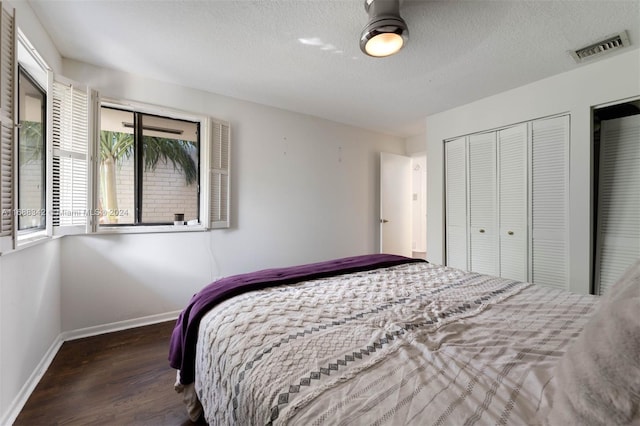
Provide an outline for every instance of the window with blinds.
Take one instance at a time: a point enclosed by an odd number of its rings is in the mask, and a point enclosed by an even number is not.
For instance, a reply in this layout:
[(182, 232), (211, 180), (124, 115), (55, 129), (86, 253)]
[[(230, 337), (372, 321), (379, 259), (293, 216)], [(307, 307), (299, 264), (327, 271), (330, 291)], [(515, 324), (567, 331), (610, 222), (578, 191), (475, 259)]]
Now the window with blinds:
[[(15, 26), (14, 13), (2, 8), (0, 4), (0, 253), (16, 249), (16, 237), (22, 242), (23, 232), (36, 229), (39, 238), (45, 238), (49, 235), (63, 235), (95, 232), (101, 230), (98, 221), (104, 216), (100, 199), (101, 173), (100, 103), (98, 93), (83, 85), (53, 74), (24, 36)], [(197, 152), (190, 154), (197, 165), (194, 185), (199, 193), (194, 200), (196, 220), (189, 220), (193, 230), (224, 228), (230, 227), (230, 123), (196, 115)], [(41, 103), (46, 105), (47, 122), (43, 133), (47, 137), (38, 139), (42, 156), (37, 158), (47, 166), (40, 167), (32, 176), (26, 168), (18, 168), (17, 161), (28, 157), (17, 151), (16, 108), (16, 94), (18, 62), (42, 89)], [(144, 105), (140, 123), (141, 149), (139, 157), (144, 160), (156, 154), (149, 143), (146, 152), (144, 141), (153, 139), (157, 143), (169, 141), (168, 150), (184, 145), (185, 137), (160, 137), (155, 133), (165, 131), (164, 127), (194, 117), (176, 110), (175, 117), (167, 117), (159, 126), (155, 121), (160, 118), (154, 111), (172, 115), (171, 109)], [(39, 179), (38, 211), (46, 212), (46, 219), (35, 224), (18, 221), (16, 199), (24, 206), (31, 205), (19, 193), (18, 179), (24, 184), (30, 179)], [(139, 192), (147, 190), (147, 196), (152, 193), (145, 168), (148, 164), (141, 160), (133, 166), (142, 178), (134, 184)], [(173, 230), (186, 230), (175, 228), (175, 221), (151, 221), (154, 227), (146, 228), (152, 232), (162, 231), (157, 225)], [(151, 157), (149, 164), (169, 163), (169, 168), (177, 166), (169, 154), (155, 163)], [(175, 205), (164, 210), (177, 213), (181, 206), (177, 200), (167, 200)], [(125, 226), (117, 232), (145, 232), (139, 227), (132, 231)], [(113, 101), (132, 110), (132, 103), (125, 101)], [(166, 189), (160, 184), (159, 190), (166, 199)], [(143, 205), (148, 213), (153, 210), (148, 206)], [(122, 122), (123, 127), (136, 124)]]
[[(53, 194), (52, 208), (54, 233), (59, 235), (89, 232), (93, 229), (103, 232), (158, 232), (158, 225), (177, 230), (174, 214), (185, 214), (182, 224), (193, 225), (178, 229), (229, 228), (230, 222), (230, 124), (224, 121), (193, 116), (188, 117), (178, 111), (171, 117), (154, 114), (154, 106), (119, 104), (115, 101), (107, 101), (99, 105), (90, 100), (96, 97), (85, 87), (59, 78), (55, 81), (52, 98)], [(108, 176), (103, 161), (113, 150), (105, 152), (108, 143), (104, 137), (111, 133), (109, 141), (122, 145), (124, 152), (119, 155), (114, 168), (113, 191), (107, 191), (105, 186)], [(198, 151), (188, 154), (194, 161), (196, 182), (185, 183), (183, 166), (173, 155), (178, 148), (186, 144)], [(194, 198), (183, 188), (178, 191), (180, 196), (187, 194), (196, 211), (188, 214), (184, 211), (188, 203), (171, 196), (174, 185), (184, 185), (207, 189), (198, 197)], [(93, 105), (102, 112), (93, 131), (90, 121)], [(91, 135), (94, 131), (96, 143), (94, 161), (90, 162)], [(107, 220), (114, 205), (120, 213), (117, 222)], [(106, 202), (110, 192), (118, 202), (112, 205)], [(153, 154), (160, 157), (152, 166), (147, 159)], [(181, 135), (168, 135), (175, 128), (180, 128)], [(126, 115), (117, 120), (113, 118), (114, 112)], [(112, 141), (118, 135), (126, 135), (122, 140)], [(171, 111), (162, 107), (162, 113), (171, 115)], [(91, 184), (92, 175), (96, 177), (95, 185)], [(207, 173), (199, 173), (198, 168), (202, 168)]]

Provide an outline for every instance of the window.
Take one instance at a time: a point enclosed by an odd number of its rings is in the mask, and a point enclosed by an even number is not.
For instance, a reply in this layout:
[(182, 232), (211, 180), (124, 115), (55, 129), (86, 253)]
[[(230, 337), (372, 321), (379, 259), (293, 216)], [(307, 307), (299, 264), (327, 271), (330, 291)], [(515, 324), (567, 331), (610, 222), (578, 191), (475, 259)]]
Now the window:
[(17, 211), (18, 231), (22, 234), (46, 228), (46, 179), (45, 138), (46, 96), (45, 92), (21, 66), (18, 72), (18, 189)]
[(93, 232), (124, 233), (192, 231), (230, 227), (230, 125), (224, 121), (146, 104), (102, 98), (93, 90), (55, 75), (53, 84), (51, 137), (53, 150), (52, 217), (54, 235), (80, 234)]
[(191, 121), (102, 106), (100, 115), (99, 168), (99, 225), (174, 225), (174, 221), (199, 223), (199, 181), (200, 123)]
[[(230, 227), (230, 127), (228, 122), (158, 106), (131, 103), (127, 101), (101, 99), (99, 93), (79, 83), (54, 74), (35, 48), (16, 26), (13, 12), (3, 8), (0, 15), (0, 255), (49, 237), (98, 232), (156, 232), (193, 231)], [(176, 216), (181, 216), (180, 227), (175, 226)]]
[[(7, 97), (3, 98), (2, 110), (10, 112), (16, 123), (10, 137), (2, 140), (8, 143), (11, 139), (13, 156), (10, 167), (9, 162), (3, 161), (3, 178), (11, 178), (10, 192), (7, 183), (3, 183), (3, 199), (10, 194), (12, 199), (11, 204), (11, 244), (2, 244), (1, 251), (8, 251), (24, 244), (30, 244), (50, 235), (50, 211), (47, 204), (50, 185), (46, 177), (50, 171), (48, 148), (50, 128), (47, 112), (48, 104), (48, 77), (49, 67), (22, 32), (18, 29), (12, 27), (10, 37), (7, 32), (2, 32), (3, 53), (13, 53), (0, 59), (3, 64), (3, 81), (15, 87), (15, 93), (3, 86)], [(12, 20), (3, 9), (2, 24), (7, 25)], [(10, 49), (6, 42), (10, 42), (14, 50)]]

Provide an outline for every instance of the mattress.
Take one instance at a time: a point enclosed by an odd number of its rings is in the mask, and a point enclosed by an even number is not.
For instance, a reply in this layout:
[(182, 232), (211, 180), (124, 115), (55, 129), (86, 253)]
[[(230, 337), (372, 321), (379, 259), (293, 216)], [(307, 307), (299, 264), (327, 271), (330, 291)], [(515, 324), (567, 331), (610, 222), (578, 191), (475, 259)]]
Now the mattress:
[(571, 341), (581, 332), (598, 298), (422, 262), (398, 265), (270, 287), (237, 295), (214, 306), (201, 320), (195, 352), (195, 390), (209, 425), (256, 425), (260, 424), (329, 425), (367, 424), (376, 425), (437, 425), (538, 424), (548, 410), (554, 394), (553, 369)]

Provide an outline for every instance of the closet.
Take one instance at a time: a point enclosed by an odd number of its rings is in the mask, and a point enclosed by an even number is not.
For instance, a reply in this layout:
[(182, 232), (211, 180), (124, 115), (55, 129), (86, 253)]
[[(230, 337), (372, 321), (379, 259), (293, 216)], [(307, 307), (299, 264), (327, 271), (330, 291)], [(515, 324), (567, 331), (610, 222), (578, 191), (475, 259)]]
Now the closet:
[(527, 254), (528, 250), (527, 197), (527, 128), (525, 124), (502, 130), (497, 133), (498, 155), (498, 215), (500, 219), (498, 232), (499, 244), (499, 255), (500, 275), (506, 277), (523, 281), (528, 280), (528, 261)]
[(468, 135), (445, 142), (445, 179), (446, 257), (447, 265), (481, 273), (564, 288), (568, 286), (567, 231), (569, 116), (561, 116), (527, 122), (494, 130)]
[(599, 172), (598, 206), (597, 219), (595, 293), (602, 295), (610, 288), (633, 262), (640, 257), (640, 114), (606, 120), (600, 122)]

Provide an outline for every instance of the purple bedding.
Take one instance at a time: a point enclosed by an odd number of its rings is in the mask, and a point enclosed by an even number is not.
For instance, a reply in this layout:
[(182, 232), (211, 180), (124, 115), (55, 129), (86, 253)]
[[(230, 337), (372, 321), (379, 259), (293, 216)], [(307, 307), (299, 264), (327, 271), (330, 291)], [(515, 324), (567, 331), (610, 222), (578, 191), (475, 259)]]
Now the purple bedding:
[(205, 287), (192, 297), (187, 307), (183, 310), (178, 318), (170, 340), (170, 346), (169, 359), (171, 367), (180, 370), (180, 382), (185, 385), (193, 382), (195, 377), (195, 351), (200, 321), (209, 310), (223, 301), (240, 294), (273, 286), (357, 272), (398, 265), (413, 262), (420, 262), (425, 260), (386, 254), (372, 254), (338, 259), (322, 262), (290, 267), (270, 269), (227, 277), (214, 282)]

